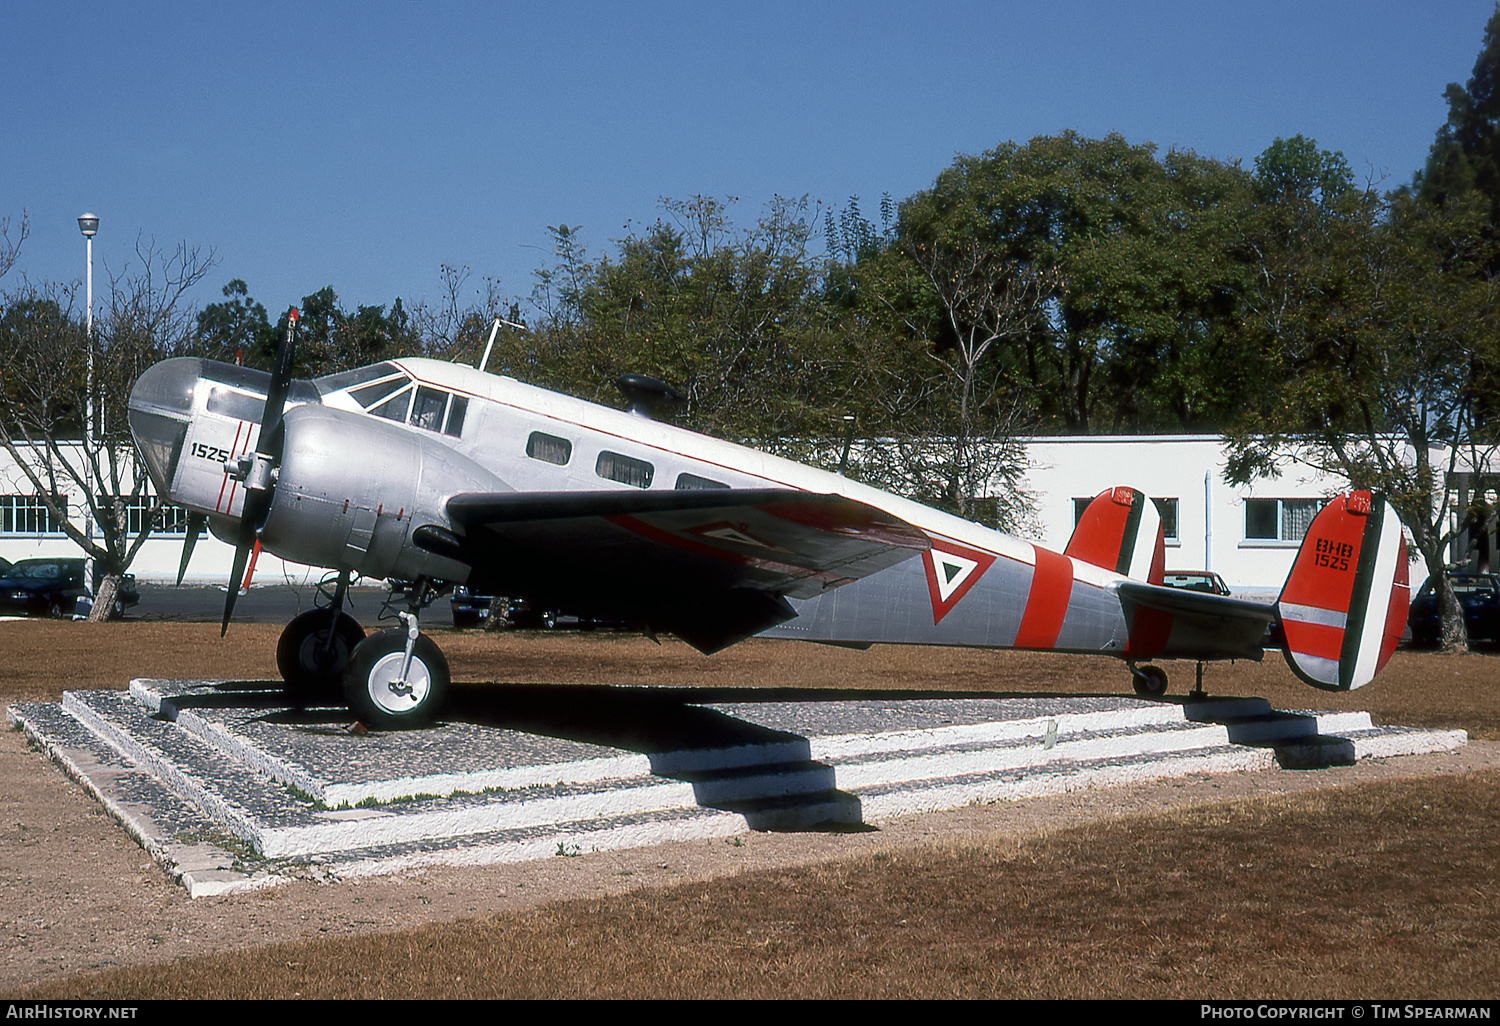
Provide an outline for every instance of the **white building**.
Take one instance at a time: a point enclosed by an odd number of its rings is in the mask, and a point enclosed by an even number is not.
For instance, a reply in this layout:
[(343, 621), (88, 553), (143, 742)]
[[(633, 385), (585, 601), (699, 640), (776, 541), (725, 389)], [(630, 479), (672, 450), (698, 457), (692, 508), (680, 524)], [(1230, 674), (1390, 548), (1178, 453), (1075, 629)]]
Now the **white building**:
[[(1026, 480), (1038, 500), (1039, 543), (1058, 549), (1065, 547), (1079, 513), (1095, 495), (1112, 486), (1129, 484), (1155, 499), (1162, 516), (1167, 546), (1166, 565), (1169, 570), (1211, 570), (1221, 575), (1236, 596), (1273, 598), (1282, 585), (1310, 521), (1329, 497), (1349, 487), (1346, 479), (1293, 464), (1278, 477), (1245, 486), (1231, 486), (1224, 482), (1224, 440), (1218, 436), (1083, 436), (1029, 439), (1025, 447), (1032, 464)], [(1426, 576), (1425, 564), (1419, 561), (1410, 566), (1411, 584), (1418, 587)]]
[[(1280, 477), (1236, 488), (1223, 483), (1224, 443), (1218, 436), (1035, 437), (1025, 443), (1031, 465), (1026, 484), (1038, 502), (1035, 541), (1060, 551), (1066, 545), (1079, 511), (1094, 496), (1115, 485), (1132, 485), (1158, 501), (1167, 535), (1167, 569), (1209, 569), (1220, 574), (1237, 595), (1274, 597), (1289, 570), (1309, 521), (1328, 497), (1348, 487), (1345, 480), (1293, 465)], [(53, 520), (28, 481), (4, 451), (0, 449), (0, 556), (13, 562), (27, 557), (75, 555), (78, 549)], [(182, 549), (184, 526), (181, 516), (169, 520), (143, 547), (131, 569), (142, 582), (174, 581)], [(231, 568), (232, 547), (206, 534), (195, 548), (187, 579), (200, 583), (224, 583)], [(284, 562), (266, 553), (259, 558), (255, 580), (260, 583), (317, 581), (324, 571)], [(69, 497), (69, 515), (81, 528), (84, 510), (76, 497)], [(1419, 561), (1410, 568), (1413, 587), (1425, 580), (1426, 569)], [(127, 516), (142, 516), (142, 508), (127, 510)]]

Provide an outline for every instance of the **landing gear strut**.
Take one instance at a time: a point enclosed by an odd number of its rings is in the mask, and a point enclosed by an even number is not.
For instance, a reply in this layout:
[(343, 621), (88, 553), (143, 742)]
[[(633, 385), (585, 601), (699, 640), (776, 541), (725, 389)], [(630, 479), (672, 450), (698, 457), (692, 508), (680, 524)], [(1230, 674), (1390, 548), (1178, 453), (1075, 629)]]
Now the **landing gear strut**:
[(439, 647), (419, 630), (419, 611), (440, 594), (428, 581), (417, 581), (407, 594), (409, 610), (397, 613), (405, 628), (376, 632), (356, 645), (343, 677), (343, 695), (357, 718), (366, 724), (381, 729), (405, 729), (427, 725), (435, 719), (445, 702), (450, 681), (449, 667)]

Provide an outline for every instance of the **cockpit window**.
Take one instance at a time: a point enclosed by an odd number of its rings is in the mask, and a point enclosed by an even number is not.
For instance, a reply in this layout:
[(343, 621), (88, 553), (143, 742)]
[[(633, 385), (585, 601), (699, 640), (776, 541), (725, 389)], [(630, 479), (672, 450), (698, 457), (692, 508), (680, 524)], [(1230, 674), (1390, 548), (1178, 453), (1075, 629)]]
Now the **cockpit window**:
[(208, 411), (231, 418), (247, 421), (260, 421), (264, 415), (266, 396), (248, 393), (222, 384), (210, 384), (206, 405)]
[(396, 367), (388, 362), (362, 367), (317, 378), (314, 382), (321, 394), (327, 395), (332, 392), (353, 388), (364, 383), (384, 379), (400, 373)]
[(408, 379), (402, 375), (351, 390), (350, 395), (359, 405), (367, 409), (377, 406), (396, 391), (408, 385)]
[(444, 433), (456, 437), (461, 437), (467, 409), (467, 398), (455, 395), (450, 404)]
[(442, 427), (448, 393), (431, 387), (419, 386), (416, 392), (416, 398), (411, 417), (411, 424), (417, 427), (438, 432)]
[(408, 407), (414, 390), (408, 387), (399, 392), (379, 405), (370, 410), (373, 415), (399, 422), (406, 421)]

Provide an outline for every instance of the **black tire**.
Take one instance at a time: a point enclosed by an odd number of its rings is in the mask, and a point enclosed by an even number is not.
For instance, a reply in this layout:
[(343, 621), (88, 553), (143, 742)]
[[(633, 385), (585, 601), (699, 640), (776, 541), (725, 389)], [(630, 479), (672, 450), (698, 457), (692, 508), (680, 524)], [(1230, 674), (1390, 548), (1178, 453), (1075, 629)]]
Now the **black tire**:
[(387, 630), (371, 635), (357, 645), (344, 676), (344, 697), (355, 716), (368, 726), (389, 730), (408, 729), (428, 725), (437, 717), (446, 701), (450, 678), (449, 667), (439, 647), (425, 635), (419, 635), (414, 645), (407, 682), (393, 687), (404, 657), (407, 635), (404, 630)]
[(1166, 694), (1168, 685), (1167, 673), (1158, 667), (1151, 664), (1132, 668), (1132, 680), (1134, 689), (1137, 694), (1146, 697), (1156, 698)]
[[(335, 622), (331, 609), (315, 609), (298, 615), (285, 628), (278, 643), (277, 654), (278, 669), (286, 685), (285, 692), (287, 698), (297, 709), (320, 703), (336, 704), (341, 698), (344, 673), (358, 644), (365, 638), (365, 632), (353, 617), (341, 612)], [(325, 653), (331, 623), (333, 631), (332, 648)]]

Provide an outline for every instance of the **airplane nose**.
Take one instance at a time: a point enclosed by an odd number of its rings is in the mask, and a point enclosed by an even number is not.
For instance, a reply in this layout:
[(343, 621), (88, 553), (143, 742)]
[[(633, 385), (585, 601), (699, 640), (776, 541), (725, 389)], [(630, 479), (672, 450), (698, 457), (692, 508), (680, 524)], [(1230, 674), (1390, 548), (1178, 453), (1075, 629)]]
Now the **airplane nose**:
[(159, 495), (168, 494), (181, 453), (193, 405), (194, 391), (202, 378), (203, 360), (196, 358), (177, 358), (154, 365), (138, 378), (129, 398), (128, 419), (133, 437)]

